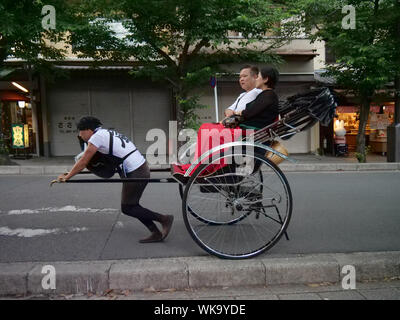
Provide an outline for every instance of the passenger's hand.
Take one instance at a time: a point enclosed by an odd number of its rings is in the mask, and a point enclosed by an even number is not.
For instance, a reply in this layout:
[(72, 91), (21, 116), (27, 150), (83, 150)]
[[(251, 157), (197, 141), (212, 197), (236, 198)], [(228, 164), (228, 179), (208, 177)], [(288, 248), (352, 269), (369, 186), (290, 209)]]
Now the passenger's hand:
[(224, 113), (225, 115), (225, 117), (229, 117), (235, 114), (235, 112), (234, 111), (230, 109), (226, 109)]

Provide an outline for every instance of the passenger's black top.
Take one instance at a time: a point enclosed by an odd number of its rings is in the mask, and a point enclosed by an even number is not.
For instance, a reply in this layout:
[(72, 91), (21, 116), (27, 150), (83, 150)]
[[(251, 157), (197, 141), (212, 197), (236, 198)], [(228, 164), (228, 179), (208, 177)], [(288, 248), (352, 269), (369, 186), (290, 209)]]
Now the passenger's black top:
[(264, 90), (259, 94), (255, 100), (247, 104), (245, 109), (241, 112), (244, 120), (241, 124), (249, 127), (254, 127), (260, 129), (276, 121), (279, 113), (278, 109), (279, 105), (279, 100), (277, 95), (274, 90)]

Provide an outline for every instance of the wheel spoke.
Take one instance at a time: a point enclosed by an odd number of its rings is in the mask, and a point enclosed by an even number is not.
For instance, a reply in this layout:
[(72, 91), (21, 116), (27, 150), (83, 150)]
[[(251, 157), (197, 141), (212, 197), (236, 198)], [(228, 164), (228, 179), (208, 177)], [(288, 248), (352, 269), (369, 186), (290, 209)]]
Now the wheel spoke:
[(206, 251), (216, 256), (235, 259), (246, 258), (258, 255), (272, 247), (286, 230), (292, 209), (292, 199), (289, 185), (283, 173), (274, 165), (262, 155), (246, 156), (247, 166), (253, 162), (257, 171), (244, 173), (243, 165), (239, 167), (229, 157), (237, 156), (235, 155), (223, 155), (215, 160), (221, 160), (225, 163), (232, 163), (232, 165), (225, 165), (212, 175), (202, 178), (207, 169), (212, 167), (213, 163), (201, 165), (197, 168), (186, 186), (184, 197), (184, 218), (185, 224), (194, 240)]

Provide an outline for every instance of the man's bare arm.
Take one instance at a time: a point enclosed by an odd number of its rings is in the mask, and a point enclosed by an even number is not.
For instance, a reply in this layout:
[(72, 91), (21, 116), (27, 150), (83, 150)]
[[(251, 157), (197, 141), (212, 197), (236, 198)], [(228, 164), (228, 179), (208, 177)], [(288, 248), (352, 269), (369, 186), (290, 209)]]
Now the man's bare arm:
[(75, 164), (71, 170), (67, 173), (59, 176), (58, 179), (60, 181), (65, 181), (69, 179), (80, 172), (84, 169), (85, 169), (87, 165), (96, 152), (97, 150), (97, 146), (96, 148), (93, 144), (89, 143), (87, 148), (84, 153), (84, 154)]

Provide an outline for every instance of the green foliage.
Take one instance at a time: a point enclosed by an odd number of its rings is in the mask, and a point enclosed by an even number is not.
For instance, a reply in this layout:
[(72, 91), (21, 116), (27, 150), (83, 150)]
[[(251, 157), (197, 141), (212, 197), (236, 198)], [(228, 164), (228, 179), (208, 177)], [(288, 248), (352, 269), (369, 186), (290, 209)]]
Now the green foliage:
[(48, 59), (58, 60), (62, 59), (66, 52), (65, 47), (55, 47), (54, 43), (67, 40), (65, 31), (71, 29), (70, 26), (78, 24), (78, 19), (76, 18), (75, 9), (69, 2), (60, 0), (52, 0), (50, 4), (54, 6), (56, 13), (56, 29), (44, 29), (42, 25), (42, 9), (44, 5), (49, 4), (43, 1), (21, 0), (22, 1), (2, 0), (0, 4), (0, 66), (9, 55), (23, 59), (34, 65), (39, 62)]
[[(155, 81), (167, 82), (173, 89), (177, 97), (188, 97), (193, 89), (207, 83), (212, 75), (225, 71), (220, 65), (246, 61), (257, 62), (280, 62), (270, 51), (288, 42), (297, 30), (294, 25), (280, 26), (281, 20), (289, 17), (293, 12), (286, 11), (282, 1), (258, 0), (206, 0), (200, 1), (178, 0), (131, 0), (113, 1), (95, 0), (82, 2), (82, 13), (89, 22), (88, 27), (72, 31), (70, 39), (76, 53), (83, 57), (92, 57), (96, 59), (125, 60), (130, 59), (137, 62), (131, 74), (137, 77), (148, 77)], [(195, 103), (185, 103), (186, 99), (177, 98), (178, 109), (195, 107)], [(125, 29), (125, 34), (118, 34), (109, 26), (119, 21)], [(240, 39), (228, 37), (228, 32), (239, 32), (244, 36)], [(269, 31), (281, 36), (267, 39), (265, 35)], [(94, 25), (100, 30), (95, 35), (91, 29)], [(178, 116), (189, 114), (186, 112), (178, 112)], [(258, 47), (253, 45), (257, 42)]]
[[(44, 1), (36, 0), (22, 0), (18, 1), (8, 0), (1, 0), (0, 5), (0, 78), (5, 77), (15, 70), (12, 68), (4, 67), (4, 61), (11, 56), (17, 58), (23, 59), (24, 64), (28, 65), (33, 72), (37, 72), (50, 78), (54, 77), (60, 73), (60, 71), (52, 67), (53, 63), (52, 60), (62, 60), (66, 53), (66, 48), (60, 45), (56, 46), (54, 45), (68, 39), (68, 33), (65, 31), (73, 29), (82, 24), (82, 20), (79, 16), (75, 2), (71, 2), (60, 0), (53, 0), (49, 3)], [(50, 4), (54, 6), (56, 15), (56, 20), (55, 29), (44, 29), (42, 25), (42, 9), (45, 4)], [(8, 164), (8, 151), (3, 140), (0, 139), (0, 154), (3, 154), (0, 160), (1, 163)]]
[[(343, 87), (352, 89), (358, 95), (372, 96), (375, 90), (382, 88), (400, 71), (400, 67), (394, 57), (399, 55), (400, 46), (393, 43), (397, 37), (393, 31), (400, 17), (399, 11), (394, 0), (372, 1), (354, 0), (350, 1), (340, 0), (301, 0), (305, 13), (303, 21), (313, 40), (325, 40), (337, 59), (335, 63), (329, 66), (327, 76), (333, 76), (337, 79), (337, 83)], [(355, 9), (356, 24), (355, 29), (344, 29), (341, 22), (345, 16), (341, 9), (346, 5), (353, 5)]]
[[(33, 73), (45, 76), (47, 80), (51, 82), (57, 77), (66, 75), (66, 71), (60, 69), (54, 68), (54, 62), (62, 61), (67, 53), (68, 46), (71, 42), (71, 35), (80, 30), (87, 30), (88, 22), (88, 18), (81, 10), (85, 7), (81, 4), (87, 1), (75, 0), (77, 1), (54, 0), (50, 2), (38, 0), (23, 0), (19, 1), (7, 0), (0, 1), (0, 77), (6, 76), (11, 71), (2, 66), (7, 57), (13, 57), (22, 59), (25, 66), (29, 65)], [(52, 5), (55, 10), (55, 29), (47, 29), (43, 28), (42, 21), (47, 16), (48, 12), (42, 15), (42, 8), (46, 5)], [(98, 32), (97, 27), (92, 27), (90, 32), (94, 33)]]
[(356, 157), (359, 163), (366, 163), (367, 157), (367, 156), (370, 152), (371, 148), (370, 146), (366, 146), (364, 150), (364, 152), (357, 152), (355, 153), (355, 157)]
[(182, 124), (183, 128), (189, 128), (193, 129), (197, 131), (201, 125), (200, 118), (196, 112), (199, 109), (209, 108), (209, 106), (205, 105), (203, 105), (199, 103), (200, 97), (199, 95), (194, 95), (185, 99), (178, 96), (178, 100), (180, 105), (181, 106), (180, 111), (182, 114), (182, 118), (184, 119)]
[[(337, 85), (347, 89), (358, 97), (361, 107), (359, 129), (359, 136), (357, 148), (359, 162), (366, 162), (364, 127), (368, 118), (369, 104), (364, 102), (371, 101), (379, 89), (386, 89), (386, 85), (395, 79), (400, 73), (400, 2), (396, 0), (374, 0), (370, 1), (360, 0), (300, 0), (296, 3), (304, 12), (302, 23), (313, 40), (325, 40), (327, 45), (336, 58), (335, 62), (327, 67), (326, 76), (332, 76), (336, 79)], [(343, 29), (342, 21), (349, 12), (342, 13), (342, 8), (346, 5), (352, 5), (355, 9), (355, 29)]]
[[(42, 16), (41, 11), (46, 2), (39, 0), (1, 0), (0, 5), (0, 65), (10, 55), (23, 59), (37, 71), (47, 71), (49, 75), (54, 73), (48, 60), (62, 61), (66, 53), (66, 46), (54, 45), (64, 43), (72, 46), (72, 52), (83, 58), (95, 58), (94, 64), (104, 60), (111, 61), (131, 61), (134, 66), (132, 75), (139, 77), (146, 76), (155, 81), (166, 82), (171, 86), (177, 99), (178, 115), (190, 115), (189, 109), (195, 108), (197, 97), (187, 98), (192, 90), (207, 83), (212, 75), (226, 71), (220, 66), (243, 61), (277, 63), (281, 60), (270, 51), (289, 41), (296, 34), (296, 23), (281, 24), (282, 19), (288, 18), (296, 12), (296, 8), (288, 7), (285, 1), (263, 0), (205, 0), (201, 1), (179, 0), (123, 0), (119, 1), (97, 0), (78, 0), (72, 1), (52, 0), (50, 4), (56, 8), (56, 29), (45, 30), (42, 26)], [(243, 39), (228, 37), (228, 32), (242, 33)], [(279, 36), (266, 39), (266, 32)], [(187, 111), (180, 112), (180, 107)]]

